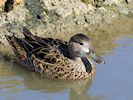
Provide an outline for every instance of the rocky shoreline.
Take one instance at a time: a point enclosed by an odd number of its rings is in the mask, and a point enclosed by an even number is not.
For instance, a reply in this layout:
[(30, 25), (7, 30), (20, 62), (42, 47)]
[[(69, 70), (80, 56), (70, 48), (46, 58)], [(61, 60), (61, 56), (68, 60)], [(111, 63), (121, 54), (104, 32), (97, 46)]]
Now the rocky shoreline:
[(14, 34), (20, 36), (22, 35), (22, 28), (23, 26), (27, 27), (33, 31), (36, 35), (44, 37), (45, 36), (51, 34), (59, 33), (60, 34), (65, 34), (70, 33), (79, 32), (82, 30), (89, 30), (97, 25), (105, 24), (111, 24), (111, 22), (115, 19), (117, 19), (120, 15), (124, 15), (133, 14), (133, 1), (131, 0), (93, 0), (43, 0), (18, 0), (14, 1), (12, 5), (13, 7), (8, 11), (5, 7), (5, 3), (14, 0), (0, 0), (0, 40), (3, 44), (5, 40), (4, 35), (7, 34)]

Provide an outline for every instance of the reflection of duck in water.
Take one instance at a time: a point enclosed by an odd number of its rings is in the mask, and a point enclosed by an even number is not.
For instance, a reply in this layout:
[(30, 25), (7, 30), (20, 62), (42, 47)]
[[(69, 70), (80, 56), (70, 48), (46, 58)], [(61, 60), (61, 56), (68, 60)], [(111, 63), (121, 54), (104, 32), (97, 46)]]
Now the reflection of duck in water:
[(46, 77), (62, 79), (77, 79), (91, 77), (95, 72), (94, 67), (90, 60), (86, 57), (86, 54), (90, 55), (96, 62), (100, 63), (104, 63), (104, 61), (101, 57), (96, 54), (91, 45), (91, 43), (90, 39), (86, 36), (82, 34), (78, 34), (72, 37), (68, 43), (64, 41), (58, 40), (60, 39), (45, 38), (41, 38), (33, 35), (28, 29), (24, 28), (23, 31), (25, 38), (21, 39), (19, 39), (14, 36), (5, 35), (9, 43), (13, 48), (13, 50), (16, 55), (18, 61), (23, 65), (24, 65), (31, 70), (40, 73)]
[[(68, 93), (69, 93), (69, 97), (70, 99), (75, 100), (77, 99), (71, 99), (73, 98), (79, 98), (80, 96), (83, 97), (90, 97), (88, 93), (90, 87), (93, 81), (93, 78), (84, 79), (76, 80), (73, 81), (72, 79), (71, 81), (65, 80), (49, 79), (43, 78), (38, 75), (34, 73), (30, 74), (30, 72), (27, 76), (29, 77), (25, 77), (23, 82), (24, 82), (25, 87), (29, 90), (29, 89), (32, 90), (38, 90), (45, 93), (51, 94), (55, 93), (59, 93), (59, 94), (67, 90), (69, 90)], [(82, 98), (78, 99), (81, 100), (81, 99)]]
[[(66, 98), (70, 98), (70, 100), (81, 100), (83, 98), (82, 100), (85, 100), (84, 98), (93, 98), (88, 94), (89, 88), (91, 85), (92, 84), (94, 75), (91, 77), (86, 79), (74, 80), (66, 80), (50, 79), (44, 78), (37, 74), (33, 72), (31, 72), (22, 67), (17, 67), (21, 65), (19, 65), (15, 63), (9, 63), (2, 59), (1, 61), (0, 59), (0, 64), (2, 61), (3, 65), (2, 70), (0, 70), (1, 79), (0, 83), (1, 82), (4, 80), (4, 85), (5, 86), (1, 85), (2, 88), (0, 89), (9, 90), (10, 90), (10, 93), (14, 93), (15, 92), (11, 90), (13, 90), (18, 91), (13, 94), (17, 96), (19, 95), (17, 94), (22, 94), (26, 92), (25, 96), (26, 95), (28, 98), (35, 99), (32, 97), (36, 92), (36, 96), (37, 95), (41, 93), (44, 96), (41, 96), (46, 98), (44, 99), (51, 100), (57, 99), (59, 95), (62, 95), (62, 93), (68, 97)], [(27, 95), (27, 94), (27, 91), (31, 91), (28, 93), (29, 94), (31, 95)], [(47, 93), (50, 97), (51, 98), (47, 97)], [(20, 98), (23, 98), (22, 95), (20, 95)], [(7, 94), (9, 93), (7, 90)], [(63, 97), (64, 99), (64, 96), (60, 96)], [(7, 71), (2, 71), (5, 70)], [(98, 100), (100, 99), (95, 99)], [(67, 95), (68, 94), (70, 95)], [(15, 100), (15, 97), (14, 98)], [(87, 100), (89, 99), (86, 99)]]

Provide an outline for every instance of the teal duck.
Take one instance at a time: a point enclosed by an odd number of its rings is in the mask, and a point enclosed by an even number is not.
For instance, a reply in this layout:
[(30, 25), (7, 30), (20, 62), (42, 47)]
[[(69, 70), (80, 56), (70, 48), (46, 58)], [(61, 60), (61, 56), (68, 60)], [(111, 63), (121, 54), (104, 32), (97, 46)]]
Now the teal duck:
[(64, 41), (59, 39), (47, 38), (43, 38), (33, 35), (27, 28), (23, 28), (23, 33), (25, 37), (20, 39), (16, 37), (13, 35), (4, 35), (11, 46), (16, 56), (18, 62), (23, 65), (27, 67), (29, 70), (37, 72), (41, 74), (45, 77), (51, 78), (66, 79), (77, 79), (88, 78), (95, 74), (95, 69), (93, 64), (90, 59), (90, 57), (95, 61), (98, 63), (105, 63), (105, 62), (102, 57), (101, 57), (94, 51), (90, 38), (83, 34), (77, 34), (70, 38), (69, 42)]

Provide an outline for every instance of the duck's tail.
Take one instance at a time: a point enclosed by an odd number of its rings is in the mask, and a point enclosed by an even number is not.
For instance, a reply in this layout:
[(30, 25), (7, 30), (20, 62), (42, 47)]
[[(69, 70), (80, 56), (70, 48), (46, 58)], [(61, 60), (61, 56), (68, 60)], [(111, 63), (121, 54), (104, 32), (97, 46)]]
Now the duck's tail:
[(24, 51), (28, 53), (32, 52), (32, 50), (33, 46), (28, 43), (25, 39), (20, 39), (16, 37), (13, 35), (5, 35), (6, 38), (8, 42), (16, 51), (20, 51), (19, 49), (23, 49), (21, 51)]
[(14, 36), (15, 35), (5, 35), (6, 38), (8, 42), (12, 47), (14, 52), (19, 60), (21, 61), (26, 59), (27, 55), (26, 51), (25, 51), (23, 42), (19, 39)]
[(25, 65), (28, 69), (33, 70), (34, 68), (31, 63), (30, 57), (31, 55), (31, 50), (29, 50), (33, 48), (32, 47), (22, 39), (20, 39), (16, 37), (13, 35), (5, 35), (6, 38), (9, 44), (11, 45), (14, 52), (17, 58), (18, 62), (22, 64), (23, 65)]

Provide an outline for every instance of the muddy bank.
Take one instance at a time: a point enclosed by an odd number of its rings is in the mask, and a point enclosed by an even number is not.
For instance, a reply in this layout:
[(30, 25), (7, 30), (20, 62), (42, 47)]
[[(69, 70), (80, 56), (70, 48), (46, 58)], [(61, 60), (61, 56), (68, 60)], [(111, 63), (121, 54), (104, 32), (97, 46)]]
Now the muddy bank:
[[(44, 0), (0, 0), (0, 40), (3, 44), (5, 40), (4, 35), (5, 34), (14, 34), (20, 36), (22, 36), (22, 27), (25, 26), (29, 28), (31, 30), (36, 34), (43, 37), (55, 34), (59, 34), (75, 33), (80, 32), (83, 30), (91, 30), (92, 27), (107, 25), (112, 23), (112, 21), (118, 18), (122, 15), (129, 15), (129, 13), (132, 17), (133, 9), (133, 1), (131, 0), (93, 0)], [(11, 5), (7, 6), (6, 6), (7, 2)], [(14, 2), (10, 3), (10, 1)]]

